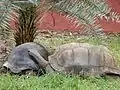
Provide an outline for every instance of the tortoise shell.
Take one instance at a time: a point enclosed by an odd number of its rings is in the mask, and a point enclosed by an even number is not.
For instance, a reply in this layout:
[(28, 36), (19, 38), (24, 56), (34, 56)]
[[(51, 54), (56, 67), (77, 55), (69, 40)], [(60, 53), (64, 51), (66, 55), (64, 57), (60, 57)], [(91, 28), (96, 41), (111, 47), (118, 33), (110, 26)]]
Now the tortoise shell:
[(14, 48), (13, 49), (8, 57), (7, 61), (3, 64), (3, 66), (9, 69), (10, 69), (11, 72), (15, 73), (19, 73), (26, 70), (35, 70), (37, 71), (42, 68), (46, 67), (49, 53), (48, 52), (42, 45), (36, 43), (30, 42), (29, 43), (25, 43), (18, 46)]
[(120, 70), (115, 61), (115, 59), (112, 54), (109, 50), (109, 49), (104, 46), (100, 45), (96, 46), (97, 45), (93, 45), (86, 43), (68, 43), (70, 44), (65, 44), (58, 47), (53, 55), (49, 56), (49, 62), (51, 66), (55, 71), (62, 72), (70, 74), (77, 74), (82, 75), (80, 74), (93, 75), (100, 75), (111, 74), (120, 75)]

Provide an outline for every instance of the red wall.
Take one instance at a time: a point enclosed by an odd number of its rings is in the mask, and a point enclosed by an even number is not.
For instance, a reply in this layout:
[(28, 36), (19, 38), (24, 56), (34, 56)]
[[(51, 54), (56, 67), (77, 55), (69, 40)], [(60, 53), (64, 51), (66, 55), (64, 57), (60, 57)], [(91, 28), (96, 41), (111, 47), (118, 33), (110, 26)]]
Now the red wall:
[[(120, 32), (120, 22), (118, 23), (119, 22), (114, 22), (110, 20), (109, 21), (108, 23), (106, 20), (101, 20), (100, 22), (102, 26), (106, 32)], [(109, 5), (114, 9), (112, 10), (117, 12), (120, 13), (120, 0), (108, 0)]]
[[(41, 25), (40, 23), (39, 28), (43, 29), (58, 30), (79, 30), (80, 27), (76, 28), (74, 24), (73, 26), (73, 23), (69, 23), (71, 22), (62, 16), (64, 15), (60, 15), (54, 12), (53, 13), (49, 12), (44, 14), (44, 20), (43, 18)], [(110, 20), (108, 22), (105, 20), (101, 20), (100, 23), (102, 27), (103, 27), (105, 32), (120, 32), (120, 23), (114, 22)], [(118, 12), (119, 14), (120, 12), (120, 0), (108, 0), (109, 5), (114, 9), (114, 11)]]
[[(48, 12), (44, 14), (44, 19), (43, 17), (42, 21), (38, 26), (38, 28), (42, 29), (46, 30), (44, 29), (51, 30), (71, 30), (73, 31), (80, 30), (80, 27), (77, 27), (72, 23), (64, 17), (64, 16), (54, 12)], [(101, 20), (100, 23), (102, 27), (103, 27), (105, 32), (120, 32), (120, 23), (114, 22), (109, 20), (108, 22), (105, 20)], [(120, 0), (108, 0), (109, 5), (113, 8), (113, 10), (120, 13)], [(14, 23), (12, 23), (12, 27), (14, 27)]]
[(73, 26), (73, 22), (72, 24), (68, 19), (64, 17), (65, 16), (58, 13), (52, 12), (48, 12), (44, 14), (44, 17), (40, 25), (39, 24), (39, 28), (43, 29), (56, 30), (79, 30), (79, 27), (76, 27), (74, 24)]

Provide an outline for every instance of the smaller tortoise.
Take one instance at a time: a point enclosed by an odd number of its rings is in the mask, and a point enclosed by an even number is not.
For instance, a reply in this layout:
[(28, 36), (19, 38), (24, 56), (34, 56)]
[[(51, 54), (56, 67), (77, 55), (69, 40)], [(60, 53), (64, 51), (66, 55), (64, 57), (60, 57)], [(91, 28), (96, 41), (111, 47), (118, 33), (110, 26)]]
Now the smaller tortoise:
[[(34, 71), (38, 73), (39, 71), (39, 74), (45, 73), (45, 68), (48, 63), (48, 61), (47, 63), (49, 53), (48, 52), (42, 45), (36, 43), (30, 42), (29, 43), (25, 43), (18, 46), (14, 48), (13, 49), (12, 51), (8, 57), (7, 61), (3, 64), (3, 67), (5, 67), (0, 70), (3, 71), (5, 69), (9, 69), (9, 71), (13, 73), (18, 74), (29, 71), (30, 69), (30, 71)], [(43, 71), (40, 71), (41, 70)]]
[(114, 58), (111, 53), (106, 47), (101, 45), (97, 46), (91, 45), (87, 43), (68, 43), (70, 44), (65, 44), (58, 47), (53, 55), (49, 56), (49, 64), (46, 68), (47, 71), (50, 72), (51, 72), (51, 70), (55, 71), (62, 72), (70, 74), (76, 74), (80, 75), (84, 74), (87, 75), (96, 75), (94, 76), (101, 75), (120, 75), (120, 70), (116, 63), (115, 62)]

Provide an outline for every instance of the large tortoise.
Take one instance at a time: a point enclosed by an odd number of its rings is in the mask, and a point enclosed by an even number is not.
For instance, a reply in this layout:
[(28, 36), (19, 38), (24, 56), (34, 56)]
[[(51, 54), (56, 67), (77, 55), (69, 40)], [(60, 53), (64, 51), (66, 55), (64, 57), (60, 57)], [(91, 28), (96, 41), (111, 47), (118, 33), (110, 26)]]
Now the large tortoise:
[(16, 73), (17, 74), (22, 73), (28, 71), (32, 71), (30, 70), (37, 72), (35, 73), (41, 74), (45, 73), (45, 68), (48, 62), (47, 63), (49, 53), (48, 52), (42, 45), (32, 42), (28, 42), (30, 43), (25, 43), (18, 46), (14, 48), (13, 49), (9, 56), (8, 57), (7, 61), (3, 64), (3, 68), (0, 70), (2, 71), (6, 69), (10, 69), (8, 70), (12, 72), (12, 73)]
[(47, 72), (56, 71), (64, 73), (73, 74), (77, 74), (82, 75), (80, 74), (91, 75), (104, 75), (108, 74), (115, 75), (120, 75), (120, 70), (116, 63), (114, 58), (109, 50), (104, 46), (100, 45), (96, 46), (97, 45), (91, 45), (87, 43), (68, 43), (70, 44), (65, 44), (58, 47), (53, 55), (49, 56), (49, 64), (46, 68)]

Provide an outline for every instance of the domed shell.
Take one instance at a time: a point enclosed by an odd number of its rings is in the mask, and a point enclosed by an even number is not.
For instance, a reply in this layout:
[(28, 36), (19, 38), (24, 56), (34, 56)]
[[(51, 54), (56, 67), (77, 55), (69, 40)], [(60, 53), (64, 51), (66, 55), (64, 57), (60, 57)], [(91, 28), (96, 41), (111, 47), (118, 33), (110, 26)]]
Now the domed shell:
[(49, 53), (48, 52), (42, 45), (36, 43), (30, 42), (29, 43), (25, 43), (18, 46), (13, 49), (8, 57), (8, 60), (2, 65), (5, 67), (9, 69), (10, 69), (11, 72), (15, 73), (19, 73), (26, 70), (40, 70), (38, 69), (46, 67)]
[(68, 43), (70, 44), (65, 44), (58, 47), (53, 55), (49, 56), (49, 62), (52, 68), (56, 71), (72, 74), (78, 74), (95, 75), (111, 74), (115, 74), (120, 75), (120, 70), (116, 63), (114, 58), (108, 48), (104, 47), (106, 46), (98, 45), (99, 46), (89, 44), (87, 43)]

